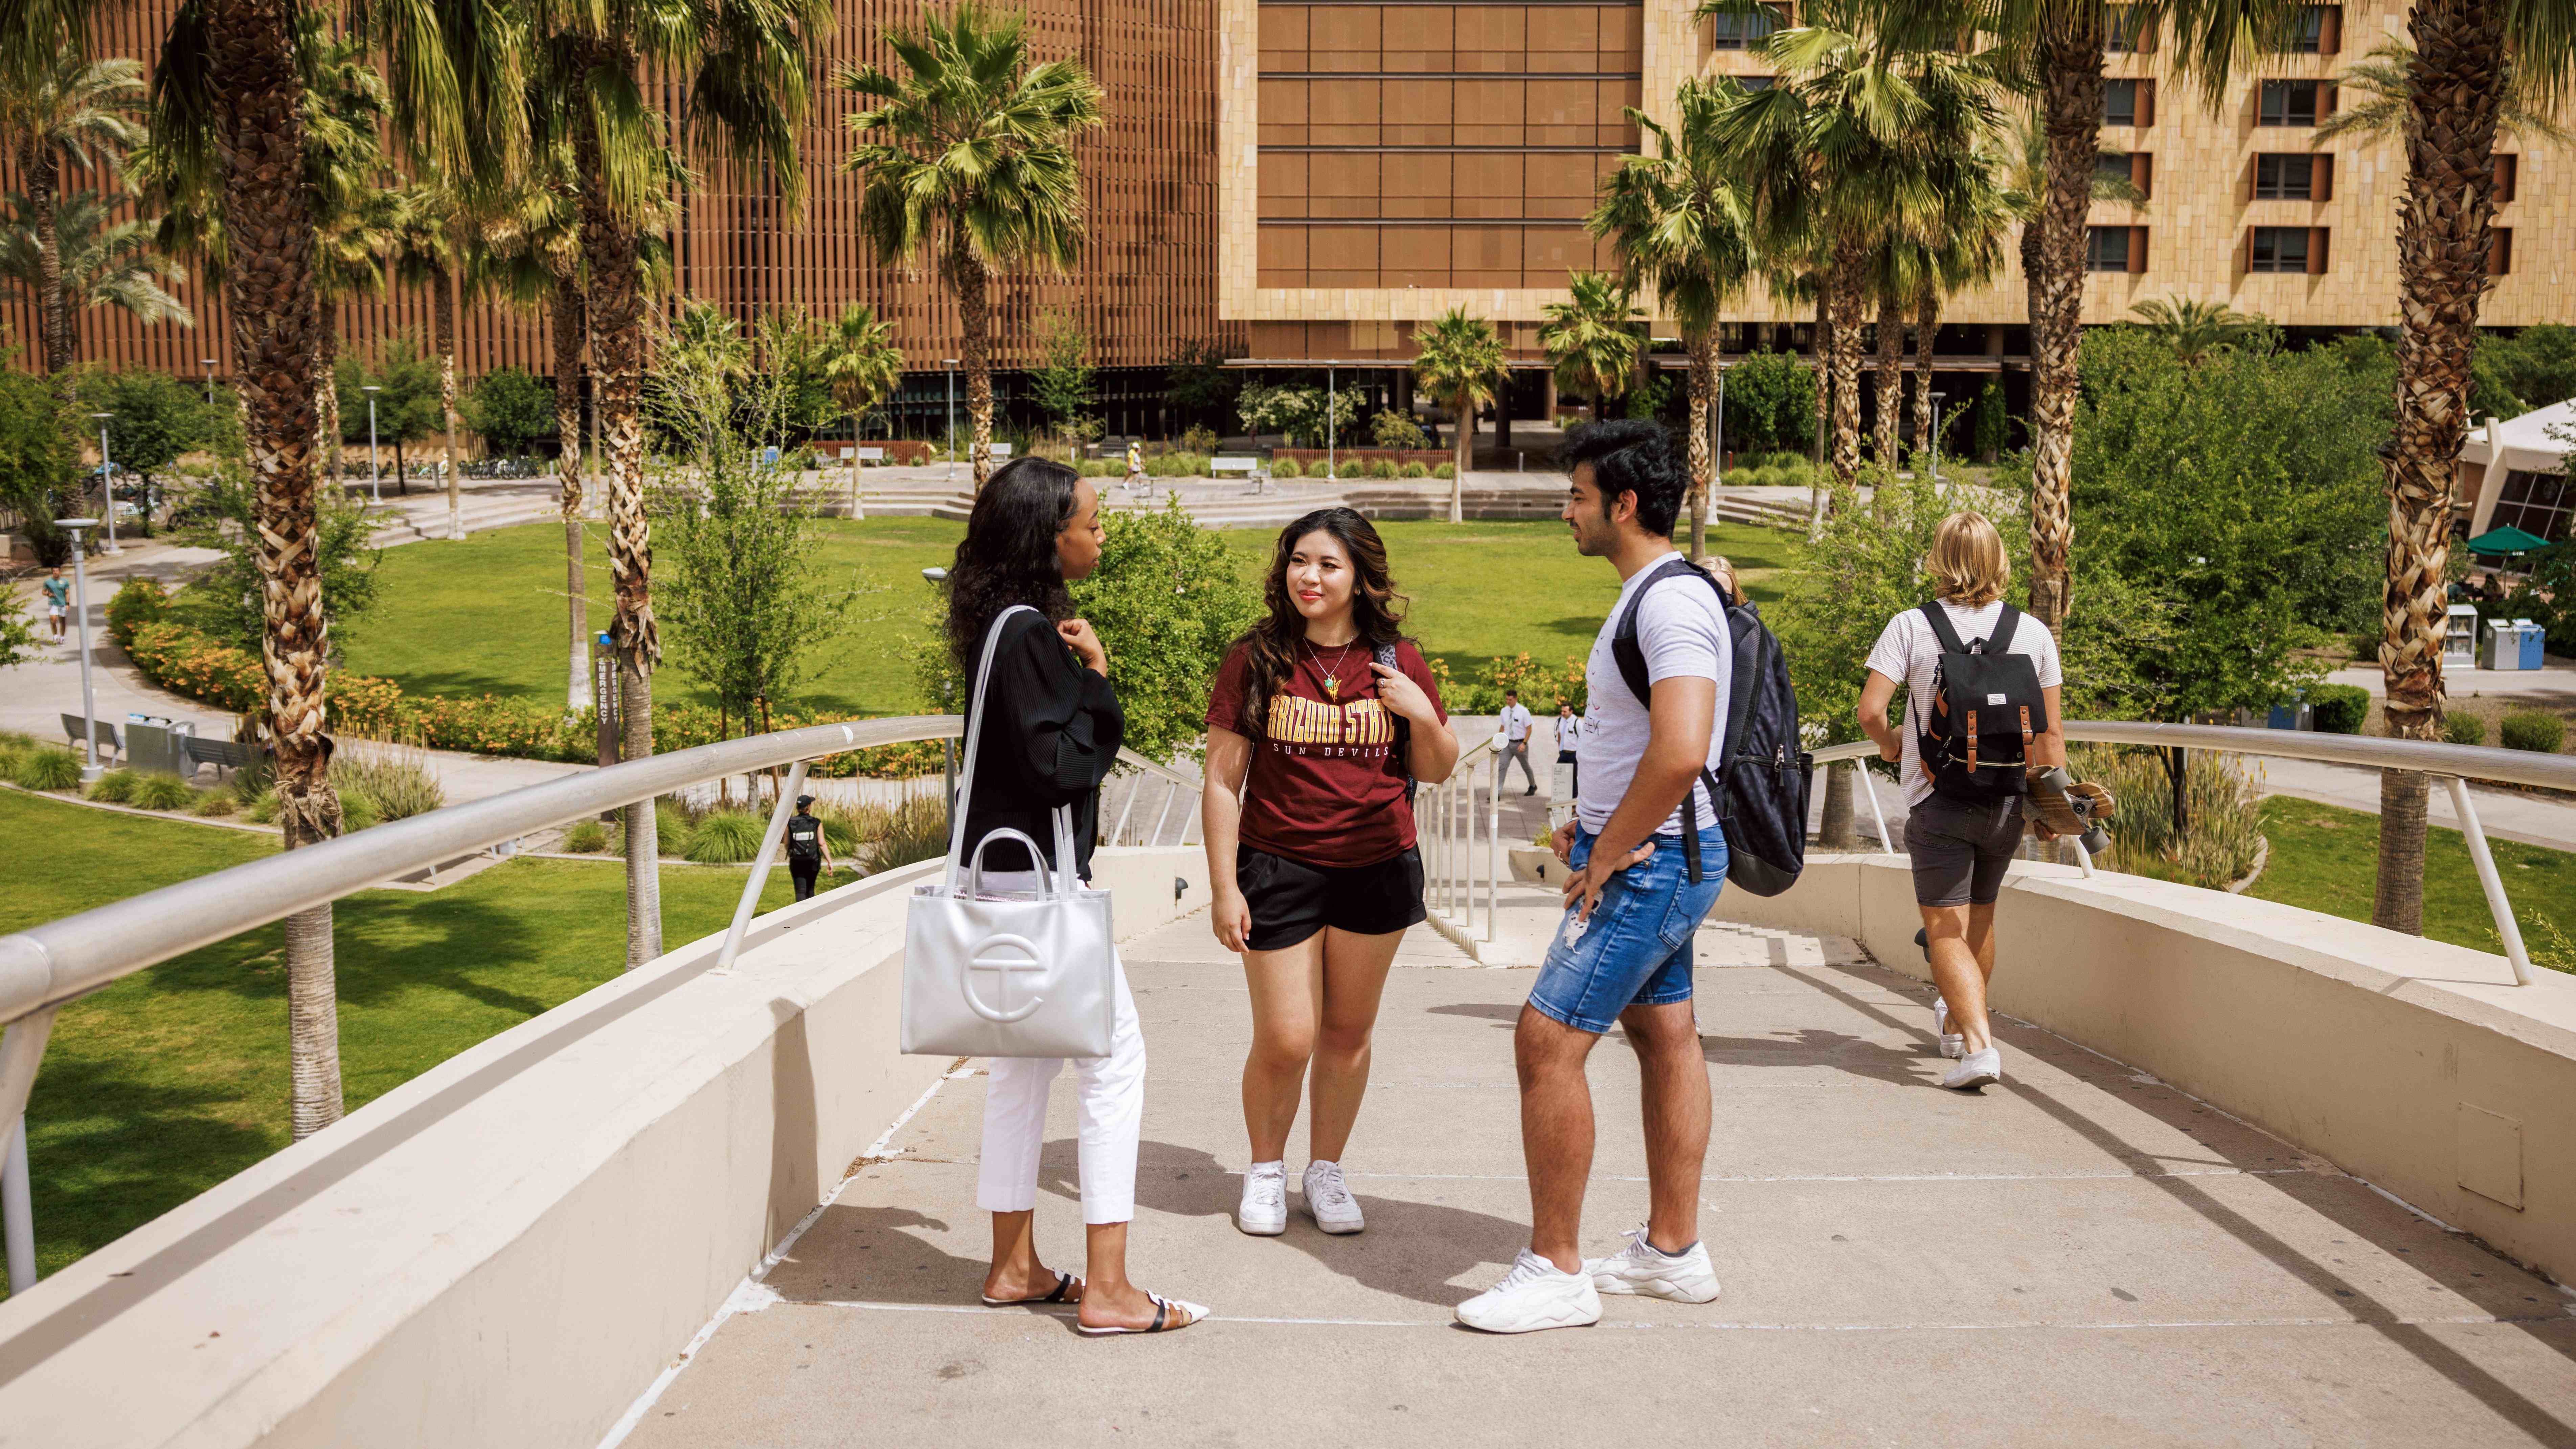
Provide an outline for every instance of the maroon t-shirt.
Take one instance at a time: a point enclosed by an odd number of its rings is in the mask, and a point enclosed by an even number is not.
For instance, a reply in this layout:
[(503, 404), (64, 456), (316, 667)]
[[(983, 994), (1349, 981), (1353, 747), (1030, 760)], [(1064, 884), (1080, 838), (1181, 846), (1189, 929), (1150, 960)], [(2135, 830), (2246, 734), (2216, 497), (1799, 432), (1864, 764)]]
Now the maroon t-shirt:
[[(1415, 822), (1406, 794), (1407, 765), (1392, 750), (1397, 717), (1380, 702), (1370, 646), (1360, 642), (1343, 651), (1300, 646), (1297, 667), (1268, 701), (1265, 721), (1243, 719), (1248, 650), (1239, 645), (1226, 659), (1216, 678), (1205, 724), (1246, 736), (1253, 744), (1239, 832), (1243, 844), (1326, 868), (1371, 865), (1391, 858), (1416, 844)], [(1424, 657), (1409, 640), (1396, 646), (1396, 667), (1424, 691), (1445, 723), (1445, 708)], [(1339, 688), (1326, 689), (1328, 673)]]

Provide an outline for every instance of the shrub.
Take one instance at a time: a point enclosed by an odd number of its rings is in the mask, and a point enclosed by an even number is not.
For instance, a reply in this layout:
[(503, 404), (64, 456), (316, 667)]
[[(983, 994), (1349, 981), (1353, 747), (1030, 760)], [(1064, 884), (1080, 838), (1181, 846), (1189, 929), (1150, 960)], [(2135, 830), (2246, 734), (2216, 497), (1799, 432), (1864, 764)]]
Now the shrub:
[(342, 834), (349, 834), (381, 824), (386, 817), (382, 809), (372, 796), (362, 791), (351, 791), (341, 795), (342, 821)]
[(1271, 478), (1276, 479), (1295, 479), (1304, 476), (1301, 466), (1296, 460), (1283, 458), (1274, 461), (1271, 466)]
[(1108, 460), (1085, 459), (1078, 462), (1076, 466), (1080, 476), (1087, 478), (1098, 478), (1107, 477), (1124, 470), (1115, 468)]
[(913, 794), (887, 813), (887, 827), (870, 854), (871, 870), (882, 871), (941, 856), (948, 848), (948, 824), (942, 800), (935, 794)]
[(585, 820), (571, 827), (564, 835), (560, 843), (561, 849), (567, 852), (587, 854), (603, 851), (608, 844), (609, 832), (603, 824), (596, 820)]
[(1214, 454), (1219, 444), (1218, 434), (1204, 425), (1192, 425), (1183, 432), (1180, 441), (1181, 447), (1188, 452), (1203, 454)]
[(1429, 468), (1418, 460), (1401, 464), (1400, 476), (1407, 479), (1420, 479), (1429, 477)]
[(249, 801), (243, 813), (248, 821), (264, 825), (274, 823), (279, 805), (274, 788), (264, 788)]
[(106, 612), (108, 634), (121, 649), (129, 647), (135, 631), (144, 624), (161, 622), (167, 612), (170, 596), (159, 583), (149, 577), (135, 576), (126, 580), (109, 602)]
[(2325, 683), (2314, 686), (2308, 691), (2314, 725), (2317, 731), (2343, 734), (2359, 734), (2367, 715), (2370, 698), (2367, 690), (2357, 686)]
[(330, 770), (331, 781), (345, 796), (366, 795), (380, 820), (396, 820), (438, 809), (446, 803), (441, 785), (423, 751), (399, 747), (363, 747), (351, 743), (333, 755)]
[(696, 824), (696, 815), (682, 799), (663, 795), (655, 799), (656, 843), (659, 855), (685, 857), (690, 839)]
[(2465, 711), (2446, 712), (2443, 723), (2443, 736), (2447, 742), (2457, 745), (2479, 746), (2486, 743), (2487, 730), (2484, 718)]
[(107, 803), (125, 804), (132, 801), (140, 779), (138, 773), (130, 769), (118, 768), (106, 772), (91, 784), (86, 792), (88, 799)]
[(12, 776), (15, 783), (30, 790), (56, 791), (74, 789), (79, 785), (82, 768), (81, 758), (68, 749), (44, 746), (21, 754)]
[(2564, 721), (2552, 714), (2535, 710), (2525, 710), (2506, 714), (2500, 722), (2500, 742), (2505, 748), (2544, 753), (2556, 753), (2563, 748), (2565, 737)]
[(1432, 476), (1445, 480), (1455, 478), (1455, 465), (1451, 462), (1444, 461), (1434, 466)]
[(218, 788), (200, 793), (194, 802), (192, 812), (196, 816), (208, 818), (224, 818), (234, 814), (241, 808), (241, 803), (235, 793), (227, 789)]
[(748, 862), (758, 854), (766, 823), (762, 815), (748, 810), (720, 809), (704, 815), (690, 833), (685, 859), (699, 864), (724, 864)]
[(193, 787), (176, 775), (146, 772), (135, 784), (131, 793), (131, 803), (143, 809), (162, 811), (186, 809), (194, 804), (198, 793)]
[(2222, 889), (2251, 871), (2262, 840), (2258, 799), (2250, 773), (2237, 756), (2199, 750), (2188, 752), (2184, 785), (2188, 834), (2179, 838), (2173, 833), (2172, 786), (2164, 765), (2152, 751), (2078, 745), (2069, 757), (2077, 776), (2103, 784), (2121, 803), (2109, 826), (2115, 869), (2210, 889)]

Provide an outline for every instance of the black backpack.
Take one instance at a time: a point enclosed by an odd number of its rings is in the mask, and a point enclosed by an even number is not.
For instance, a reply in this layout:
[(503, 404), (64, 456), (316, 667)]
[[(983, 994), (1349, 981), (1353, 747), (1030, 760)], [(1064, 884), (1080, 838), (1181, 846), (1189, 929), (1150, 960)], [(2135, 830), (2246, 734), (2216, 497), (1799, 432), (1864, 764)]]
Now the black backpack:
[(821, 836), (822, 825), (818, 818), (800, 812), (790, 817), (786, 833), (786, 856), (791, 862), (819, 861), (823, 854)]
[(2049, 727), (2044, 697), (2032, 658), (2008, 652), (2021, 613), (2006, 603), (1989, 638), (1965, 645), (1938, 601), (1921, 606), (1942, 649), (1927, 719), (1915, 723), (1920, 762), (1937, 795), (1973, 804), (1991, 804), (2026, 794), (2030, 740)]
[[(1392, 756), (1404, 773), (1408, 809), (1414, 802), (1419, 784), (1409, 769), (1409, 721), (1389, 710), (1393, 725)], [(1397, 668), (1397, 644), (1389, 643), (1376, 646), (1373, 651), (1374, 662), (1392, 670)]]
[[(1686, 803), (1695, 809), (1698, 789), (1709, 791), (1729, 848), (1728, 882), (1754, 895), (1774, 896), (1791, 887), (1802, 872), (1813, 758), (1802, 749), (1795, 698), (1783, 651), (1753, 605), (1728, 603), (1713, 576), (1686, 560), (1676, 559), (1655, 570), (1637, 591), (1613, 630), (1612, 653), (1629, 691), (1650, 707), (1651, 683), (1637, 632), (1637, 613), (1648, 591), (1665, 578), (1690, 575), (1717, 592), (1728, 623), (1733, 651), (1728, 706), (1717, 771), (1703, 770)], [(1703, 879), (1696, 831), (1685, 830), (1683, 841), (1688, 880)]]

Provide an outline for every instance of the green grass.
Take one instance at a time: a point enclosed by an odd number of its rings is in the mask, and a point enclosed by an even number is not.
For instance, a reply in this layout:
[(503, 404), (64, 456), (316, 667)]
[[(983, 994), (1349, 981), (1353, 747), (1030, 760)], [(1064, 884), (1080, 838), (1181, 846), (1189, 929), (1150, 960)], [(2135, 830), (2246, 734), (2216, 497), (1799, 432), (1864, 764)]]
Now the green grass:
[[(381, 556), (379, 602), (353, 631), (335, 631), (355, 672), (392, 678), (412, 693), (561, 698), (565, 642), (561, 528), (550, 523), (477, 533), (460, 542), (426, 542), (388, 550)], [(1382, 523), (1399, 588), (1412, 598), (1410, 629), (1461, 678), (1473, 678), (1485, 660), (1525, 652), (1550, 665), (1585, 653), (1619, 586), (1608, 564), (1575, 554), (1563, 525), (1553, 522), (1447, 523), (1412, 521)], [(815, 704), (860, 715), (900, 714), (920, 707), (906, 638), (921, 636), (928, 593), (919, 569), (948, 563), (963, 525), (931, 519), (823, 520), (822, 567), (846, 573), (864, 588), (850, 635), (826, 647), (824, 666), (804, 692)], [(1710, 529), (1709, 547), (1731, 558), (1757, 600), (1777, 597), (1771, 575), (1788, 561), (1789, 534), (1734, 524)], [(1242, 529), (1223, 533), (1247, 580), (1257, 580), (1275, 542), (1276, 529)], [(604, 554), (595, 533), (589, 549), (590, 618), (595, 626), (610, 617)], [(679, 669), (665, 669), (655, 680), (659, 698), (703, 697)]]
[[(2278, 795), (2263, 801), (2262, 814), (2270, 848), (2264, 870), (2246, 893), (2359, 921), (2371, 919), (2378, 843), (2377, 816)], [(2536, 959), (2549, 953), (2552, 926), (2563, 937), (2576, 935), (2576, 854), (2490, 838), (2490, 846), (2524, 936)], [(2462, 834), (2437, 827), (2428, 831), (2424, 888), (2424, 934), (2430, 938), (2492, 952), (2502, 950)]]
[[(183, 956), (64, 1008), (30, 1100), (30, 1162), (40, 1270), (49, 1274), (289, 1144), (287, 1003), (279, 927), (270, 926)], [(352, 1110), (482, 1040), (618, 974), (623, 964), (624, 908), (620, 865), (519, 859), (432, 894), (368, 891), (339, 902), (335, 922), (345, 1100)], [(262, 836), (110, 812), (0, 791), (0, 836), (23, 843), (12, 855), (11, 890), (0, 894), (0, 932), (9, 932), (259, 857), (275, 848)], [(662, 874), (665, 940), (678, 945), (723, 928), (742, 885), (741, 870), (667, 867)], [(793, 886), (782, 870), (767, 886), (764, 909), (789, 903)]]

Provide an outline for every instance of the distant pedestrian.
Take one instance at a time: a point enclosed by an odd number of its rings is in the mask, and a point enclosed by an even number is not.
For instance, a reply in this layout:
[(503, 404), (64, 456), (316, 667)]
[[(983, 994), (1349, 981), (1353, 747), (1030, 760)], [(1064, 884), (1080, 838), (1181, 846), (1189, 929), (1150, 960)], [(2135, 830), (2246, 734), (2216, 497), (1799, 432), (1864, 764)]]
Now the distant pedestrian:
[(1126, 469), (1125, 486), (1132, 493), (1141, 485), (1151, 490), (1144, 466), (1140, 440), (1131, 440), (1126, 451)]
[(1528, 755), (1529, 739), (1534, 721), (1531, 712), (1521, 703), (1517, 690), (1506, 689), (1504, 706), (1498, 722), (1498, 732), (1503, 742), (1498, 761), (1495, 781), (1497, 790), (1501, 787), (1504, 774), (1515, 760), (1521, 766), (1527, 786), (1524, 795), (1535, 795), (1536, 783)]
[(823, 824), (810, 810), (816, 797), (801, 794), (797, 799), (795, 813), (789, 818), (786, 834), (786, 856), (794, 886), (794, 899), (801, 902), (814, 896), (818, 874), (834, 866)]
[(64, 576), (61, 566), (56, 565), (41, 585), (53, 638), (58, 642), (65, 638), (69, 608), (69, 582)]
[(1554, 723), (1557, 754), (1553, 798), (1559, 801), (1570, 802), (1574, 799), (1578, 788), (1576, 769), (1581, 732), (1582, 720), (1574, 712), (1569, 700), (1559, 697), (1557, 718)]

